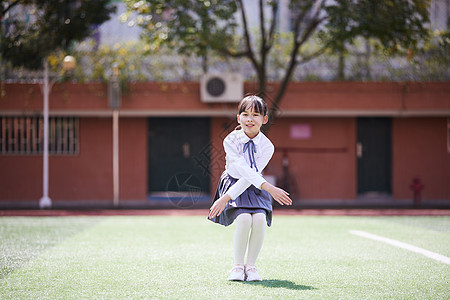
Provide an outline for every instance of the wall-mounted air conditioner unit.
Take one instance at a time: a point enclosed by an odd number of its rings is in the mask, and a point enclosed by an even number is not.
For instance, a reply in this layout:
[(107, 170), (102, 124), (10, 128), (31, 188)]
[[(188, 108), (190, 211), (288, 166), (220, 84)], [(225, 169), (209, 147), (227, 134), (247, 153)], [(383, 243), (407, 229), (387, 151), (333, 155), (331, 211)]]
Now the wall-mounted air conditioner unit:
[(207, 74), (202, 77), (200, 82), (201, 96), (201, 101), (204, 102), (214, 103), (215, 102), (238, 102), (242, 99), (243, 95), (243, 80), (242, 76), (238, 73), (225, 73), (217, 75), (213, 74)]

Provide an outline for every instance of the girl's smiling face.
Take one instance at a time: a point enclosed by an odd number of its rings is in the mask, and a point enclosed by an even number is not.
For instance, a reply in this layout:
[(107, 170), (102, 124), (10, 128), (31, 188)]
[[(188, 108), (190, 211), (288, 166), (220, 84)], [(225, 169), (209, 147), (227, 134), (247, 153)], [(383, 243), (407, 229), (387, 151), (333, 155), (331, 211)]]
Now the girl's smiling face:
[(245, 133), (249, 138), (254, 138), (259, 132), (262, 125), (268, 123), (268, 116), (257, 112), (252, 107), (248, 107), (243, 111), (237, 115), (237, 121), (241, 126)]

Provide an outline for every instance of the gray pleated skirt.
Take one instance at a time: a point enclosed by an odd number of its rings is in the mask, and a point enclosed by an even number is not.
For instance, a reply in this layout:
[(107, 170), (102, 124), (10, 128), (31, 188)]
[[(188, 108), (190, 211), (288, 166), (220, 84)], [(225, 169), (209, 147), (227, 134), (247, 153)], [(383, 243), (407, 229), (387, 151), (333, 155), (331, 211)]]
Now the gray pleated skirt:
[[(267, 225), (271, 227), (272, 217), (272, 207), (271, 196), (267, 191), (258, 189), (252, 185), (239, 196), (235, 200), (231, 199), (227, 204), (223, 212), (210, 220), (225, 226), (232, 224), (238, 215), (244, 213), (264, 213), (266, 216)], [(229, 175), (225, 171), (221, 176), (216, 192), (213, 203), (227, 192), (228, 190), (237, 180)]]

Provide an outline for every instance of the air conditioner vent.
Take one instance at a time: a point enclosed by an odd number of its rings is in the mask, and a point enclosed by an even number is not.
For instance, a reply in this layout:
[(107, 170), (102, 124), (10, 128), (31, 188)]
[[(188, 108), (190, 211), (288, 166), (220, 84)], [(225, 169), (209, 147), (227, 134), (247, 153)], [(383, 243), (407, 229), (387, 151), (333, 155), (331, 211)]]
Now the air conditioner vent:
[(201, 98), (202, 102), (238, 102), (242, 99), (243, 95), (243, 81), (242, 76), (238, 73), (226, 73), (222, 74), (208, 74), (204, 75), (201, 79)]

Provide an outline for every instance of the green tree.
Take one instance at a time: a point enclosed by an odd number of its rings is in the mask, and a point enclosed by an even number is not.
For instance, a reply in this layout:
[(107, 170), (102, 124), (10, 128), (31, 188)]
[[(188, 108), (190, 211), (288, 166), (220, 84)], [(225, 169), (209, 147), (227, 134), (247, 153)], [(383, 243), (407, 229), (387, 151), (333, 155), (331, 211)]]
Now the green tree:
[(162, 43), (172, 49), (177, 49), (179, 53), (186, 55), (193, 54), (203, 59), (203, 69), (206, 73), (208, 66), (208, 52), (211, 50), (217, 50), (222, 49), (224, 44), (233, 45), (235, 37), (235, 29), (237, 25), (234, 14), (237, 10), (236, 0), (201, 0), (197, 1), (175, 0), (155, 0), (147, 1), (123, 0), (129, 7), (129, 13), (135, 11), (140, 15), (136, 19), (136, 23), (144, 29), (144, 40), (151, 45), (152, 49), (158, 49)]
[(21, 66), (30, 69), (40, 69), (44, 59), (57, 50), (65, 50), (71, 47), (73, 42), (82, 40), (91, 34), (94, 28), (109, 19), (111, 13), (115, 11), (115, 7), (108, 0), (17, 0), (15, 1), (0, 1), (0, 12), (1, 29), (0, 51), (2, 60), (9, 62), (15, 67)]
[(360, 0), (340, 0), (338, 5), (334, 5), (326, 8), (327, 12), (330, 17), (326, 23), (325, 30), (321, 30), (320, 34), (323, 39), (330, 42), (330, 46), (332, 50), (339, 54), (340, 62), (338, 74), (340, 79), (344, 78), (343, 70), (344, 66), (343, 58), (347, 52), (347, 48), (355, 43), (358, 37), (365, 42), (366, 54), (365, 70), (369, 72), (369, 60), (373, 42), (375, 42), (375, 46), (381, 45), (384, 49), (385, 55), (391, 55), (400, 52), (408, 52), (410, 53), (418, 48), (418, 43), (423, 42), (427, 39), (429, 34), (428, 30), (425, 26), (429, 21), (429, 0), (418, 0), (408, 1), (396, 0), (382, 1)]
[[(388, 50), (387, 55), (402, 51), (414, 50), (428, 34), (426, 25), (429, 20), (428, 13), (429, 0), (382, 0), (378, 1), (366, 0), (340, 0), (336, 1), (316, 0), (291, 0), (289, 6), (291, 17), (292, 37), (284, 47), (290, 48), (290, 54), (281, 83), (274, 96), (270, 112), (271, 120), (276, 115), (280, 103), (296, 67), (323, 54), (328, 50), (341, 53), (358, 38), (372, 39)], [(213, 50), (230, 57), (247, 58), (251, 63), (256, 73), (260, 93), (265, 94), (267, 79), (267, 63), (270, 55), (276, 56), (278, 52), (274, 46), (278, 34), (279, 0), (259, 0), (257, 13), (259, 21), (258, 27), (254, 31), (249, 24), (249, 14), (256, 13), (247, 11), (242, 0), (233, 1), (205, 0), (125, 0), (130, 9), (138, 13), (137, 23), (145, 29), (146, 38), (153, 43), (167, 43), (185, 53), (193, 53), (202, 55), (202, 51)], [(318, 41), (315, 48), (310, 47), (307, 42), (315, 41), (316, 37)]]

